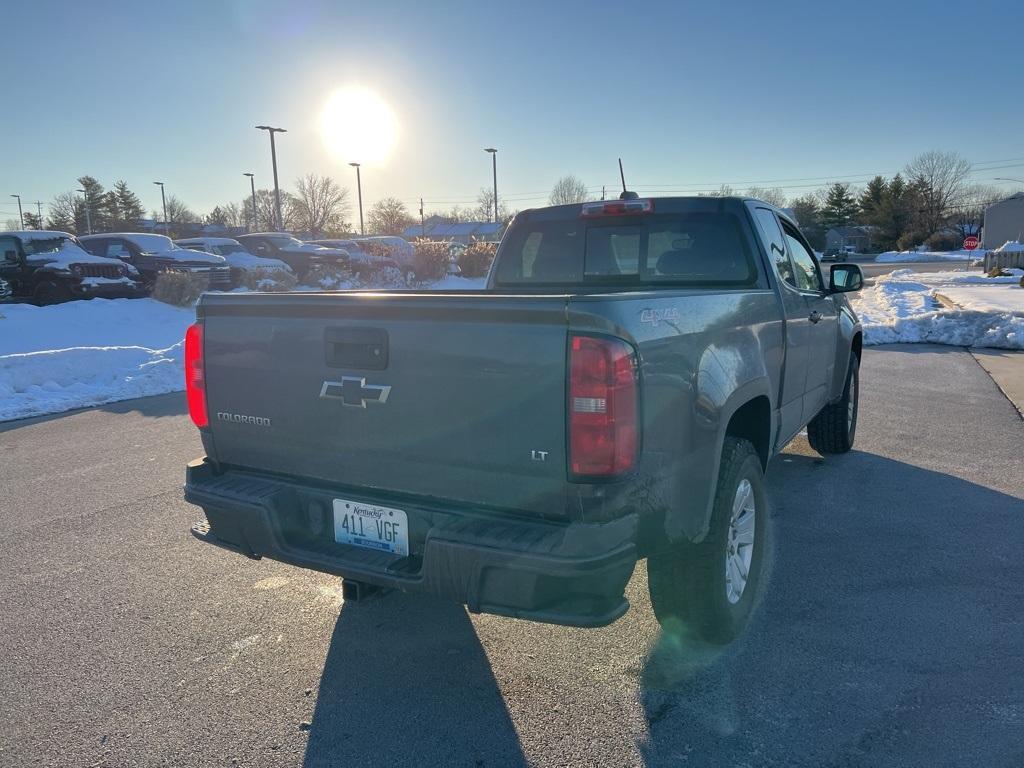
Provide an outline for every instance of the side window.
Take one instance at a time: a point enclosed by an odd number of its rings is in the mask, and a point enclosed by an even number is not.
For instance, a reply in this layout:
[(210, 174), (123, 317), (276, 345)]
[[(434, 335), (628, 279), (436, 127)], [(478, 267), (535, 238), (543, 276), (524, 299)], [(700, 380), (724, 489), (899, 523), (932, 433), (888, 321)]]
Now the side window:
[(107, 243), (103, 255), (109, 258), (129, 259), (132, 256), (123, 241), (113, 240)]
[(796, 232), (789, 224), (784, 224), (785, 234), (793, 261), (797, 287), (801, 290), (812, 291), (823, 291), (823, 286), (819, 270), (813, 257)]
[(786, 252), (784, 237), (777, 220), (773, 212), (764, 208), (756, 208), (756, 216), (762, 235), (763, 241), (774, 264), (777, 274), (785, 281), (794, 287), (798, 287), (792, 264)]
[(19, 263), (18, 249), (16, 240), (11, 237), (2, 237), (0, 240), (0, 260), (7, 264), (15, 264)]

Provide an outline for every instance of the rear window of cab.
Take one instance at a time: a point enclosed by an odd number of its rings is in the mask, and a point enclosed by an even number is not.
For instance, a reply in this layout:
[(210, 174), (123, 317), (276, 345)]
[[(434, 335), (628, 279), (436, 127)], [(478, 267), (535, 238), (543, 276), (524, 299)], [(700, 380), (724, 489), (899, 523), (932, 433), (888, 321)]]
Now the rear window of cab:
[(503, 245), (496, 278), (497, 284), (514, 285), (530, 284), (541, 285), (624, 283), (651, 284), (665, 283), (701, 285), (748, 286), (758, 281), (752, 252), (737, 215), (724, 211), (596, 217), (516, 220)]

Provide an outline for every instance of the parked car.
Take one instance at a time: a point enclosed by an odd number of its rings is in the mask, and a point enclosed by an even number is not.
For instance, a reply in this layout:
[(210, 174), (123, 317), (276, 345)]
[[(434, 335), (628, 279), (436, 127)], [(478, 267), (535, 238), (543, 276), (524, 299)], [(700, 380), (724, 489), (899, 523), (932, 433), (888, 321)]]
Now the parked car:
[(231, 288), (230, 271), (223, 257), (199, 251), (179, 247), (169, 238), (162, 235), (134, 233), (105, 233), (79, 237), (81, 242), (91, 253), (109, 258), (117, 258), (134, 266), (139, 271), (150, 290), (162, 272), (186, 272), (205, 276), (211, 289), (226, 290)]
[(386, 250), (388, 257), (392, 259), (403, 269), (408, 269), (412, 267), (415, 252), (415, 248), (413, 244), (401, 237), (395, 236), (361, 236), (352, 238), (362, 249), (367, 250), (375, 244)]
[(639, 560), (645, 558), (656, 618), (711, 641), (726, 642), (743, 628), (762, 590), (768, 504), (763, 476), (771, 458), (806, 426), (811, 447), (826, 455), (851, 449), (858, 417), (862, 329), (845, 295), (864, 283), (858, 265), (834, 265), (826, 282), (808, 243), (785, 212), (757, 200), (732, 198), (633, 198), (544, 208), (517, 214), (499, 248), (484, 291), (256, 295), (208, 294), (201, 299), (185, 345), (187, 398), (207, 455), (187, 466), (185, 497), (206, 512), (192, 533), (204, 541), (256, 558), (263, 556), (343, 576), (346, 600), (383, 588), (436, 594), (468, 604), (469, 610), (576, 626), (607, 625), (628, 610), (624, 589)]
[(28, 230), (0, 232), (0, 296), (34, 302), (39, 305), (58, 303), (77, 298), (132, 298), (146, 295), (146, 290), (135, 268), (118, 260), (98, 257), (86, 251), (72, 235), (57, 231)]
[(287, 264), (295, 273), (299, 280), (303, 280), (314, 266), (323, 265), (337, 265), (344, 266), (348, 264), (350, 257), (344, 249), (327, 248), (311, 243), (305, 243), (286, 233), (255, 233), (238, 236), (237, 240), (252, 254), (257, 257), (277, 259)]
[(230, 269), (233, 285), (241, 285), (244, 274), (255, 272), (261, 274), (280, 272), (292, 273), (291, 268), (282, 260), (252, 255), (239, 241), (231, 238), (213, 237), (199, 237), (176, 240), (175, 244), (183, 248), (201, 251), (223, 257)]
[(357, 274), (388, 267), (398, 268), (399, 264), (394, 259), (366, 251), (361, 246), (356, 240), (348, 239), (321, 239), (307, 242), (323, 247), (341, 250), (345, 251), (348, 255), (349, 264)]

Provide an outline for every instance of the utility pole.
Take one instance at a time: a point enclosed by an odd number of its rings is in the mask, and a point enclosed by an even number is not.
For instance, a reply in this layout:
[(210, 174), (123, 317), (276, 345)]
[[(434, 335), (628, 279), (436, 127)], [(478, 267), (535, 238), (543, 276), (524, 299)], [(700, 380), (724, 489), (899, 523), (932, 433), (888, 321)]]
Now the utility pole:
[(255, 126), (258, 129), (268, 131), (270, 138), (274, 184), (275, 199), (277, 222), (277, 230), (283, 230), (283, 219), (282, 214), (276, 157), (275, 133), (282, 133), (288, 131), (285, 129), (265, 125)]
[(360, 223), (360, 234), (365, 235), (364, 221), (363, 216), (363, 208), (361, 190), (361, 177), (360, 170), (361, 164), (356, 162), (350, 162), (349, 165), (355, 167), (357, 175), (357, 188)]
[(87, 234), (92, 234), (91, 221), (88, 193), (86, 189), (78, 189), (77, 191), (82, 193), (84, 198), (84, 205), (87, 228)]
[(423, 199), (421, 196), (419, 210), (421, 221), (421, 235), (425, 238), (426, 234), (425, 230), (424, 205)]
[(154, 181), (153, 183), (161, 188), (161, 194), (163, 210), (164, 226), (164, 234), (169, 237), (169, 224), (167, 215), (165, 191), (163, 182), (159, 181)]
[(254, 181), (254, 173), (245, 173), (242, 175), (249, 177), (251, 184), (252, 206), (252, 231), (255, 231), (258, 226), (257, 213), (256, 199)]
[(23, 216), (21, 199), (20, 195), (16, 194), (12, 194), (11, 196), (17, 198), (18, 201), (19, 213), (20, 228), (24, 230), (24, 221)]
[(495, 148), (485, 148), (484, 151), (492, 155), (493, 190), (494, 198), (494, 222), (498, 223), (498, 200), (497, 189), (496, 166), (496, 154), (498, 150)]
[(40, 201), (34, 201), (37, 206), (37, 211), (39, 224), (41, 229), (45, 228), (43, 223), (43, 219), (41, 210), (42, 202)]

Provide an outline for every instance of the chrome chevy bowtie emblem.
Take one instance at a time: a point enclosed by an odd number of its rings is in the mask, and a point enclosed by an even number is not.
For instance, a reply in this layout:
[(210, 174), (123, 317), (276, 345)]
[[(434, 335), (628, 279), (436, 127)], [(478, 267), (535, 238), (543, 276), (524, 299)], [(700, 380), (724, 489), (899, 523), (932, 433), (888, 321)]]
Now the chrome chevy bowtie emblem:
[(391, 391), (391, 385), (368, 385), (365, 378), (344, 376), (340, 381), (324, 381), (320, 394), (320, 398), (341, 400), (343, 405), (351, 407), (366, 408), (367, 403), (385, 404)]

